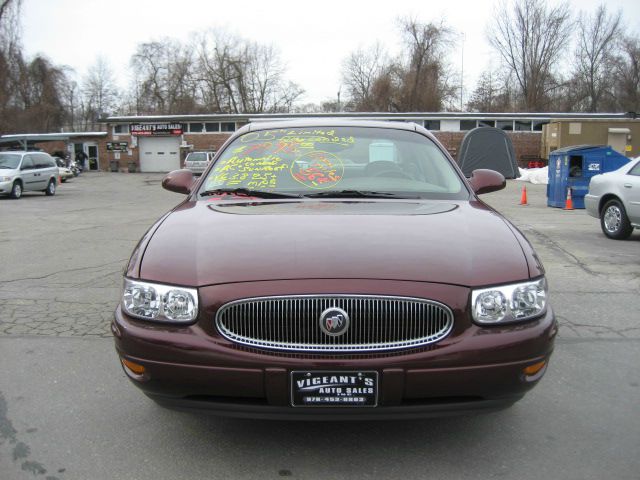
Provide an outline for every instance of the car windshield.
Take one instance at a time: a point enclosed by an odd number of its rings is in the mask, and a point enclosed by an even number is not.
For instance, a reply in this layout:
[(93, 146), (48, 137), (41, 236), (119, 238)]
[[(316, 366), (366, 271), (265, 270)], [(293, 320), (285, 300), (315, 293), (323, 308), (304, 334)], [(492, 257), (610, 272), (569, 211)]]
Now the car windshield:
[(0, 168), (5, 169), (15, 169), (19, 166), (21, 156), (14, 154), (0, 153)]
[(310, 127), (300, 128), (264, 130), (244, 134), (228, 145), (202, 184), (200, 195), (218, 191), (236, 189), (318, 197), (349, 197), (459, 199), (468, 198), (469, 193), (448, 159), (430, 139), (416, 132), (386, 128), (362, 127)]
[(207, 160), (207, 156), (205, 152), (193, 152), (195, 153), (191, 153), (187, 156), (186, 161), (205, 161)]

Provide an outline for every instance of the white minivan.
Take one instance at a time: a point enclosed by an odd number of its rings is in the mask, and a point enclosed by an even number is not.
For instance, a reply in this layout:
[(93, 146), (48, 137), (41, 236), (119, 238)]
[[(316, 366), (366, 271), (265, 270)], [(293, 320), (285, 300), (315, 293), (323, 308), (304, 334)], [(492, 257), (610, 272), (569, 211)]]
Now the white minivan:
[(203, 173), (215, 155), (216, 151), (196, 151), (188, 153), (184, 163), (184, 168), (191, 170), (194, 174), (199, 175)]
[(59, 175), (58, 168), (53, 158), (45, 152), (15, 151), (0, 152), (0, 195), (8, 195), (13, 198), (17, 199), (21, 197), (23, 192), (30, 191), (40, 191), (49, 196), (55, 195)]

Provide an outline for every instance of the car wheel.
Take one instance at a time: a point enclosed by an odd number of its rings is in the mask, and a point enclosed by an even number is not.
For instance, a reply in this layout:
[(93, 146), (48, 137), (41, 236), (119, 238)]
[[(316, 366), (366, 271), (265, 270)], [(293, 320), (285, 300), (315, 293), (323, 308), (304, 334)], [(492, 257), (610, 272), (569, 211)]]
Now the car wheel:
[(51, 196), (55, 195), (56, 189), (56, 185), (55, 180), (51, 179), (45, 191), (45, 193), (47, 196)]
[(633, 229), (627, 216), (625, 208), (619, 200), (614, 199), (607, 202), (602, 209), (600, 217), (602, 232), (608, 237), (614, 239), (627, 239), (631, 234)]
[(10, 195), (11, 198), (18, 199), (22, 196), (22, 184), (19, 182), (14, 182)]

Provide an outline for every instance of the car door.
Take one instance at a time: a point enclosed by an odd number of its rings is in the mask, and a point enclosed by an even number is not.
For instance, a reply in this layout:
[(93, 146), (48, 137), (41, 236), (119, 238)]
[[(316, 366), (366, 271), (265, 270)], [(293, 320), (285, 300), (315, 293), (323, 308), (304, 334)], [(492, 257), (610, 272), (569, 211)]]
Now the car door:
[(28, 191), (37, 190), (37, 183), (38, 181), (35, 175), (35, 166), (32, 154), (28, 154), (23, 156), (20, 168), (20, 176), (22, 180), (23, 186), (23, 191)]
[(629, 218), (632, 223), (640, 224), (640, 160), (628, 172), (623, 179), (623, 189), (622, 193), (624, 197), (623, 201)]
[(33, 190), (42, 190), (46, 189), (50, 176), (50, 170), (51, 166), (47, 160), (47, 155), (39, 153), (34, 153), (29, 155), (33, 158), (34, 167), (33, 174), (34, 175)]

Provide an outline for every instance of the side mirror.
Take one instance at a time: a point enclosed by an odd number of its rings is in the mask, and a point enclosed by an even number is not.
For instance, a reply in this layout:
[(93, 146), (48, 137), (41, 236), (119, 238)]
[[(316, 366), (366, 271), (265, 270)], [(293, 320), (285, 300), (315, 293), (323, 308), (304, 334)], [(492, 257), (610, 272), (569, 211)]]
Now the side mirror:
[(476, 194), (482, 194), (500, 190), (506, 187), (506, 181), (504, 176), (498, 172), (488, 169), (477, 169), (472, 172), (469, 182), (472, 188)]
[(194, 181), (194, 177), (192, 171), (184, 168), (180, 170), (176, 170), (169, 173), (162, 179), (162, 187), (170, 191), (183, 194), (190, 194)]

